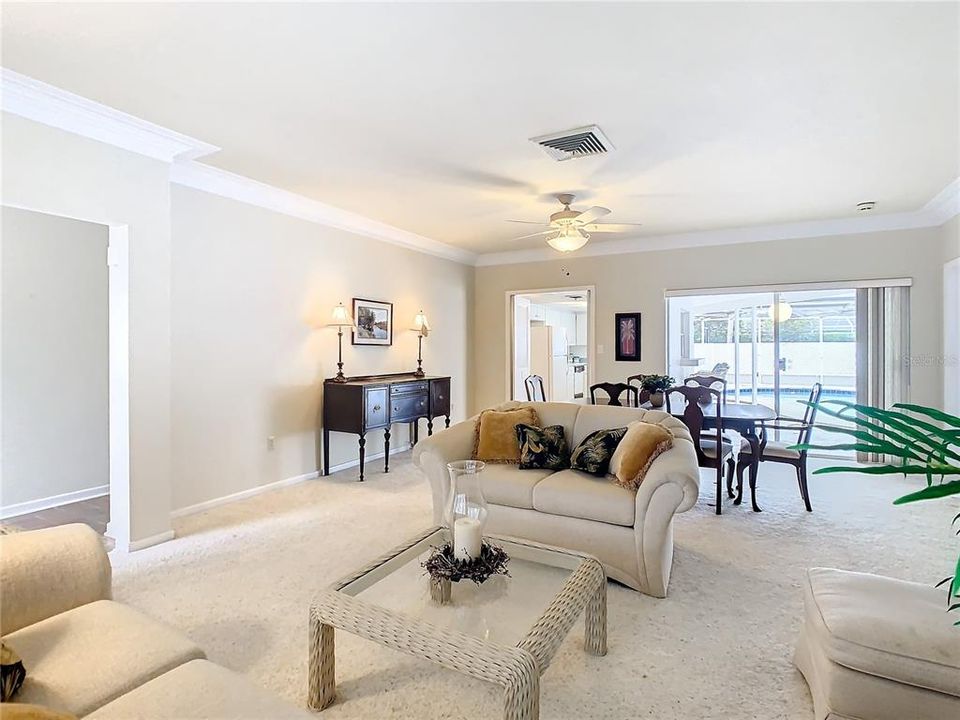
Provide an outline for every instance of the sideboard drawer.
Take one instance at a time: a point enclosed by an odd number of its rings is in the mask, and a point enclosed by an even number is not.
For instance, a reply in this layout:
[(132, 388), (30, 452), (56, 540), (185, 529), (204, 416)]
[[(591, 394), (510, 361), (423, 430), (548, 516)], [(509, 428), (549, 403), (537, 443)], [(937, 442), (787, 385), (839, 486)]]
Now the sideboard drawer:
[(428, 408), (428, 397), (425, 392), (417, 394), (405, 394), (394, 397), (391, 402), (391, 418), (393, 422), (400, 422), (426, 416)]
[(425, 381), (420, 381), (416, 382), (411, 382), (395, 384), (391, 385), (391, 395), (394, 396), (415, 393), (423, 393), (427, 391), (428, 387), (428, 383)]
[(387, 387), (374, 387), (365, 389), (365, 427), (370, 428), (387, 425), (389, 418), (389, 412)]

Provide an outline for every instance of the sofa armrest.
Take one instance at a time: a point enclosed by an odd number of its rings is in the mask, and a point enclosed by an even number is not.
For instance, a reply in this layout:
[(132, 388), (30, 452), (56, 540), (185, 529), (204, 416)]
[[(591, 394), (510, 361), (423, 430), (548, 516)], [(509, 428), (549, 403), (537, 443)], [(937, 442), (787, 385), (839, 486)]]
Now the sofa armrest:
[(449, 483), (447, 463), (459, 460), (469, 459), (473, 456), (477, 415), (454, 425), (418, 442), (413, 450), (413, 461), (426, 475), (430, 483), (433, 502), (433, 518), (435, 524), (442, 524)]
[(677, 440), (672, 448), (655, 460), (639, 488), (636, 497), (636, 518), (642, 518), (656, 490), (664, 485), (671, 484), (678, 486), (681, 492), (679, 503), (674, 512), (679, 513), (687, 511), (695, 505), (699, 495), (700, 475), (695, 451), (692, 443), (684, 440)]
[(0, 536), (0, 634), (4, 635), (81, 605), (111, 597), (111, 566), (100, 536), (85, 524), (72, 524), (51, 528)]

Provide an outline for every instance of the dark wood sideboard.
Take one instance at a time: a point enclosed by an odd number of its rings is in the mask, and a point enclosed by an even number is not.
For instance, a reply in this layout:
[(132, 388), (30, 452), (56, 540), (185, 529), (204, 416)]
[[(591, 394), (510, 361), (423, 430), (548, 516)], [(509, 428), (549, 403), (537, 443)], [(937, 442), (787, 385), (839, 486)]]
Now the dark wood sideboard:
[(329, 432), (345, 432), (359, 435), (359, 463), (360, 481), (364, 480), (364, 470), (366, 435), (370, 430), (383, 429), (385, 444), (384, 473), (389, 471), (390, 434), (392, 424), (404, 422), (412, 424), (413, 443), (417, 442), (419, 434), (419, 420), (426, 418), (428, 434), (432, 434), (434, 418), (445, 416), (445, 428), (450, 425), (450, 377), (432, 376), (416, 377), (412, 372), (382, 375), (349, 377), (346, 382), (338, 383), (331, 379), (325, 380), (322, 404), (323, 474), (329, 476)]

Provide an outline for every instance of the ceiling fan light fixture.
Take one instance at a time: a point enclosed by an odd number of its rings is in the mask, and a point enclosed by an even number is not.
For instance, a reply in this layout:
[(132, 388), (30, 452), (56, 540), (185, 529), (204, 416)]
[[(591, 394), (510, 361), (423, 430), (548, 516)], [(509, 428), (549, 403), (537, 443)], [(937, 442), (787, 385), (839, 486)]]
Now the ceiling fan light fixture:
[(582, 248), (589, 240), (591, 236), (576, 227), (565, 226), (559, 231), (557, 235), (547, 239), (547, 243), (554, 249), (565, 254)]

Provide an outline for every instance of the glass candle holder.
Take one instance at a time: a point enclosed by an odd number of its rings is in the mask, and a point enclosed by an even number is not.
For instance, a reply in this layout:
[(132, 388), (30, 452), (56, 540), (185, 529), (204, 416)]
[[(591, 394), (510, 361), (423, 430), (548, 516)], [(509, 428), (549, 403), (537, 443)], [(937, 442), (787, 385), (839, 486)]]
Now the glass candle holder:
[(483, 533), (488, 513), (488, 506), (482, 491), (479, 477), (486, 465), (482, 461), (470, 460), (451, 462), (447, 466), (450, 478), (450, 492), (448, 500), (446, 519), (454, 551), (454, 555), (457, 560), (469, 560), (480, 557)]

